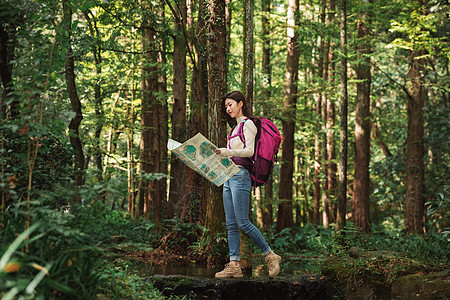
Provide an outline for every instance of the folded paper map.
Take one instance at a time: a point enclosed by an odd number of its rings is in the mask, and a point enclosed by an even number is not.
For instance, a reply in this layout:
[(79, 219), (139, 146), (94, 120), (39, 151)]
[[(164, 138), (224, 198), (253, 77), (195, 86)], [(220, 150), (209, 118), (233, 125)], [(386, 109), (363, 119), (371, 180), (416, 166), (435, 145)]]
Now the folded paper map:
[(239, 169), (230, 158), (223, 157), (215, 153), (217, 147), (213, 144), (200, 133), (185, 142), (181, 143), (171, 139), (169, 139), (167, 146), (169, 150), (170, 150), (190, 168), (197, 172), (213, 183), (217, 186), (221, 185), (231, 177), (237, 173)]

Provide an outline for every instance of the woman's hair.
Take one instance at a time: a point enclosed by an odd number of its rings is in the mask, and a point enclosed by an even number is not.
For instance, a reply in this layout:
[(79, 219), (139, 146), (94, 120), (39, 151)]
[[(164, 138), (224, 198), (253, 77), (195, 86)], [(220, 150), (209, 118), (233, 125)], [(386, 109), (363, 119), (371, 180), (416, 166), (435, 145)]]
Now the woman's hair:
[(226, 111), (225, 104), (226, 99), (232, 99), (236, 101), (237, 103), (242, 102), (243, 102), (242, 111), (244, 116), (249, 117), (254, 117), (251, 113), (250, 108), (249, 108), (244, 96), (240, 91), (233, 91), (223, 96), (222, 101), (222, 105), (221, 107), (222, 113), (225, 117), (228, 123), (231, 127), (235, 126), (237, 124), (236, 119), (231, 117)]

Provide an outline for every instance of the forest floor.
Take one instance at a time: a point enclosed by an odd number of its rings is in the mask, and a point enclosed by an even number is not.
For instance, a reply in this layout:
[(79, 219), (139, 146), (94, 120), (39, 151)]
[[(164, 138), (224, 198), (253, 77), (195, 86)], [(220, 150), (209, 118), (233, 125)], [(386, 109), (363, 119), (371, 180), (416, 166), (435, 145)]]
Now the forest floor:
[[(392, 252), (378, 252), (362, 251), (354, 248), (350, 249), (348, 256), (332, 256), (328, 257), (287, 255), (283, 257), (282, 270), (279, 276), (274, 279), (269, 279), (258, 255), (255, 255), (253, 272), (241, 279), (222, 280), (213, 278), (215, 273), (224, 266), (209, 267), (197, 262), (198, 258), (159, 249), (150, 251), (135, 251), (130, 249), (116, 248), (118, 253), (127, 259), (135, 261), (134, 268), (140, 273), (143, 280), (150, 282), (167, 296), (187, 296), (192, 299), (206, 298), (211, 299), (246, 299), (345, 299), (450, 299), (450, 264), (434, 267), (430, 267)], [(313, 262), (315, 265), (305, 265), (305, 261)]]

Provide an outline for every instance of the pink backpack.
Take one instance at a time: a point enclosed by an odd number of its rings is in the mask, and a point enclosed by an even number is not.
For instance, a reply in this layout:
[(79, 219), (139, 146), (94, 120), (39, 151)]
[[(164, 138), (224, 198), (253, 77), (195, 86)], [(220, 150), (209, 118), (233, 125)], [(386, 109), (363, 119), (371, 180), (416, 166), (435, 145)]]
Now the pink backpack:
[[(254, 155), (250, 158), (253, 164), (253, 166), (250, 172), (253, 186), (255, 187), (263, 185), (269, 180), (274, 162), (275, 162), (282, 138), (278, 129), (270, 119), (262, 118), (251, 118), (257, 128), (257, 133), (255, 139), (255, 148)], [(234, 136), (239, 136), (245, 147), (246, 146), (245, 139), (243, 132), (243, 127), (245, 122), (241, 122), (238, 128), (238, 133)], [(231, 134), (233, 130), (232, 128), (228, 135), (228, 139), (232, 138)], [(249, 119), (248, 117), (245, 121)]]

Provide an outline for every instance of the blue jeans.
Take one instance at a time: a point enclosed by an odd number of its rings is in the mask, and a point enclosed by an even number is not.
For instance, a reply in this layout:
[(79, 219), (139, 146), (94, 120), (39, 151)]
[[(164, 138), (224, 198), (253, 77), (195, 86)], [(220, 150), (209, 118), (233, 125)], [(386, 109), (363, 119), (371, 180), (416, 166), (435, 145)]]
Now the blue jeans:
[(243, 167), (239, 167), (240, 171), (223, 184), (223, 199), (228, 235), (228, 241), (230, 260), (233, 261), (239, 261), (240, 239), (239, 228), (254, 241), (260, 249), (264, 255), (270, 254), (271, 250), (261, 233), (249, 220), (249, 216), (250, 196), (252, 185), (249, 171)]

